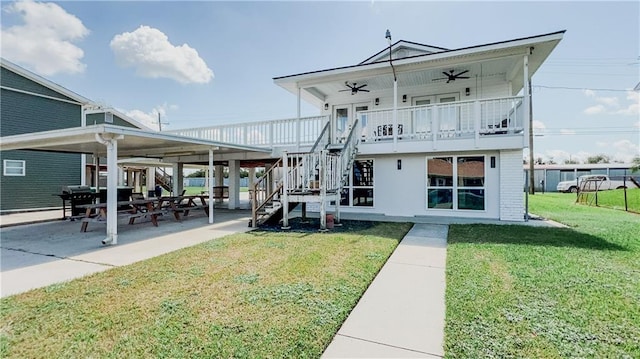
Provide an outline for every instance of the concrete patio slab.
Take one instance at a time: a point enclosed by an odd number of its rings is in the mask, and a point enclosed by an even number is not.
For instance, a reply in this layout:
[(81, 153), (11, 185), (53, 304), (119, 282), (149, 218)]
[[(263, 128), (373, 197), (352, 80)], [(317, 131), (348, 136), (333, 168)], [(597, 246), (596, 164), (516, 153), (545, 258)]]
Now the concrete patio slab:
[(66, 281), (109, 269), (115, 267), (129, 264), (234, 233), (243, 232), (252, 229), (247, 226), (251, 213), (244, 210), (216, 210), (214, 214), (214, 224), (208, 224), (206, 215), (195, 213), (178, 222), (171, 218), (162, 218), (159, 222), (159, 226), (155, 227), (147, 220), (128, 225), (125, 220), (119, 224), (119, 232), (118, 245), (106, 246), (100, 244), (105, 235), (105, 225), (92, 223), (87, 232), (80, 232), (80, 221), (53, 221), (42, 223), (1, 228), (0, 257), (0, 296), (4, 297), (37, 288)]

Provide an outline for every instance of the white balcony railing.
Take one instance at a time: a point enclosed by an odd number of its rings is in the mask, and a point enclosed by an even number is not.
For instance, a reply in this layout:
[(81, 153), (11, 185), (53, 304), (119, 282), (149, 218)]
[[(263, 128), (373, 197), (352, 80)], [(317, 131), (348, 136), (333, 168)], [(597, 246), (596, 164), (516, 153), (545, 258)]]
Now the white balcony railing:
[[(360, 140), (366, 143), (395, 138), (399, 140), (434, 141), (442, 139), (469, 138), (493, 135), (523, 134), (524, 128), (523, 97), (507, 97), (504, 98), (487, 99), (398, 108), (394, 127), (393, 109), (386, 109), (358, 112)], [(289, 146), (314, 146), (318, 149), (325, 147), (328, 142), (330, 130), (327, 126), (331, 117), (327, 115), (291, 119), (255, 122), (168, 131), (168, 133), (241, 145), (264, 147)], [(344, 143), (345, 137), (331, 138), (332, 144)]]
[(168, 133), (196, 138), (248, 146), (269, 147), (285, 145), (313, 145), (324, 127), (329, 120), (329, 116), (315, 116), (309, 117), (279, 120), (241, 123), (236, 124), (165, 131)]
[(473, 137), (477, 135), (506, 134), (515, 134), (524, 131), (522, 97), (509, 97), (505, 98), (455, 102), (422, 106), (404, 107), (397, 110), (396, 124), (394, 127), (393, 109), (387, 109), (359, 112), (358, 116), (362, 130), (361, 134), (363, 141), (391, 139), (395, 136), (399, 139), (406, 139), (429, 140), (460, 137)]

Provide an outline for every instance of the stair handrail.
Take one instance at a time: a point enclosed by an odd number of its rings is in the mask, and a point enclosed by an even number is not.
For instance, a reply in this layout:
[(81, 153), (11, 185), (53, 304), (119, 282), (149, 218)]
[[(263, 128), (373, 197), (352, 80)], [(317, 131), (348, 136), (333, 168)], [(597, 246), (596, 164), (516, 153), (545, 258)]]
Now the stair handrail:
[(282, 158), (280, 158), (253, 184), (252, 189), (253, 190), (251, 204), (252, 202), (252, 226), (257, 228), (257, 213), (267, 205), (282, 189), (282, 180), (274, 184), (274, 188), (269, 188), (269, 182), (272, 182), (275, 169), (280, 167), (282, 163)]
[[(310, 152), (315, 152), (321, 149), (325, 149), (330, 143), (330, 125), (331, 121), (329, 119), (324, 126), (320, 134), (311, 149)], [(323, 143), (322, 148), (318, 148)]]
[(358, 119), (356, 119), (353, 124), (350, 132), (346, 140), (340, 155), (340, 164), (341, 162), (340, 170), (342, 174), (341, 183), (344, 186), (348, 180), (351, 167), (357, 153), (357, 148), (360, 141), (360, 132), (361, 134), (360, 124)]

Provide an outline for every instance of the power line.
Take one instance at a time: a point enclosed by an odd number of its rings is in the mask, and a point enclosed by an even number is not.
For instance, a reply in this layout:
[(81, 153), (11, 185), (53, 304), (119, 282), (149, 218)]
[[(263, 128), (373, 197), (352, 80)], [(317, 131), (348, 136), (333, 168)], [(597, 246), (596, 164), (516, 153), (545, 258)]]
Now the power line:
[(595, 88), (583, 88), (573, 87), (555, 86), (535, 85), (532, 87), (536, 88), (555, 89), (574, 90), (578, 90), (585, 91), (583, 90), (600, 91), (621, 92), (627, 92), (632, 90), (630, 89), (617, 89)]

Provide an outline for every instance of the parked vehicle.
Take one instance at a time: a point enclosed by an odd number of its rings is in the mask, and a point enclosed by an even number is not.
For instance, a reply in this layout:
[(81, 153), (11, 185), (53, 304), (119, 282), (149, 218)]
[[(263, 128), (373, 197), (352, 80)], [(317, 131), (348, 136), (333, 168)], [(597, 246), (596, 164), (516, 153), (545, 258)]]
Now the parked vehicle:
[(576, 193), (579, 189), (587, 191), (596, 191), (627, 188), (637, 188), (636, 184), (629, 180), (625, 181), (621, 180), (612, 180), (606, 175), (586, 175), (578, 177), (578, 180), (566, 181), (559, 182), (557, 186), (557, 191), (562, 192), (567, 192)]

